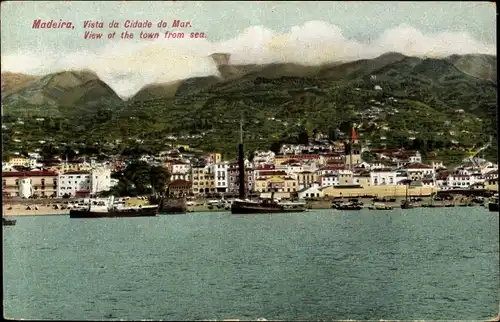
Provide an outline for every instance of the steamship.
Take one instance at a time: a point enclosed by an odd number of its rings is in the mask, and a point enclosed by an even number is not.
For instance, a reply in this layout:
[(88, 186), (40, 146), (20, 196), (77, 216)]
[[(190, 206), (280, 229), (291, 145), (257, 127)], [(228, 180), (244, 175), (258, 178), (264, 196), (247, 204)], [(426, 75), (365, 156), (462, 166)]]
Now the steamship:
[(125, 217), (139, 217), (156, 216), (158, 213), (158, 205), (147, 205), (135, 207), (125, 207), (124, 203), (114, 203), (114, 198), (112, 195), (107, 202), (103, 201), (89, 201), (89, 205), (86, 207), (70, 210), (70, 218), (102, 218)]
[(14, 219), (8, 219), (4, 217), (2, 217), (2, 225), (4, 225), (11, 226), (16, 225), (16, 220)]
[(244, 155), (244, 151), (242, 129), (242, 119), (240, 125), (240, 140), (238, 157), (239, 179), (239, 199), (234, 200), (231, 206), (231, 214), (253, 214), (276, 213), (282, 213), (303, 212), (307, 209), (305, 203), (295, 202), (279, 202), (274, 199), (274, 193), (273, 191), (270, 199), (263, 199), (258, 201), (246, 199), (245, 194), (245, 176)]

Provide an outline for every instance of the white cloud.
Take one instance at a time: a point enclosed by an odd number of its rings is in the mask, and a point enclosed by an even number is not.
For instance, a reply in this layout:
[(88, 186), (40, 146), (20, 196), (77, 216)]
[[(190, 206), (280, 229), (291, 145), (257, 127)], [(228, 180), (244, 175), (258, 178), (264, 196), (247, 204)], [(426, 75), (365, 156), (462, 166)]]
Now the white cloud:
[(413, 56), (441, 57), (456, 54), (481, 53), (494, 55), (496, 51), (496, 44), (481, 44), (465, 33), (447, 32), (426, 35), (411, 26), (403, 25), (386, 31), (371, 43), (362, 43), (346, 38), (339, 27), (320, 21), (309, 21), (303, 25), (292, 27), (288, 33), (280, 34), (261, 26), (250, 27), (233, 39), (217, 43), (204, 39), (162, 39), (136, 42), (128, 40), (110, 42), (97, 52), (48, 53), (44, 50), (1, 56), (2, 71), (8, 71), (39, 75), (67, 69), (92, 69), (122, 97), (130, 97), (146, 84), (171, 81), (196, 76), (217, 75), (217, 69), (214, 62), (207, 56), (215, 52), (231, 52), (231, 64), (256, 63), (293, 62), (308, 65), (312, 65), (335, 61), (347, 61), (365, 58), (372, 58), (391, 51)]

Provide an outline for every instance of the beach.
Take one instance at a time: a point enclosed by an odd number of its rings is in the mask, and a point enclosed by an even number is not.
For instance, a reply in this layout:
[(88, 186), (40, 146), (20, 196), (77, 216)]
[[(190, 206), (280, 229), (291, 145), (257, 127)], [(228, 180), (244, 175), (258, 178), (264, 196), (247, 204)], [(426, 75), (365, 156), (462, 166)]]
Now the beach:
[(69, 209), (54, 209), (52, 205), (36, 204), (38, 210), (35, 209), (35, 205), (29, 205), (31, 210), (27, 209), (28, 205), (24, 204), (2, 204), (2, 210), (3, 216), (34, 216), (49, 215), (47, 216), (54, 215), (69, 215)]

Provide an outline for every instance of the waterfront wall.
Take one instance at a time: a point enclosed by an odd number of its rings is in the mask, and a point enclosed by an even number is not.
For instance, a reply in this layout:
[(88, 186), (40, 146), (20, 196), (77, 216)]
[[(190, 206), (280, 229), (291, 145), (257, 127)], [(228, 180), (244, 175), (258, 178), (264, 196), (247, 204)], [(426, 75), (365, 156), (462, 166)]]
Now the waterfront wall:
[[(369, 187), (357, 188), (338, 188), (328, 187), (323, 190), (325, 196), (336, 197), (360, 197), (366, 195), (370, 195), (378, 197), (405, 197), (406, 193), (406, 186), (367, 186)], [(430, 195), (434, 192), (439, 191), (434, 187), (410, 187), (408, 190), (408, 196), (426, 196)]]

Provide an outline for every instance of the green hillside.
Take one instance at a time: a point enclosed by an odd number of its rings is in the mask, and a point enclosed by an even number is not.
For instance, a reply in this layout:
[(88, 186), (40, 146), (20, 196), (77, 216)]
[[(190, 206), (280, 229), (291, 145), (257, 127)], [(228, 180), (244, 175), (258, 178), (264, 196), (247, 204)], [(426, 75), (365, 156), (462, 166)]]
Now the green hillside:
[[(165, 85), (169, 92), (164, 96), (161, 83), (144, 88), (136, 97), (113, 108), (96, 106), (92, 104), (71, 111), (59, 105), (57, 116), (44, 121), (41, 128), (25, 134), (24, 148), (33, 141), (50, 133), (55, 141), (82, 146), (86, 145), (105, 152), (119, 151), (133, 144), (157, 152), (175, 141), (205, 150), (221, 151), (233, 157), (239, 137), (239, 122), (243, 112), (246, 150), (268, 149), (280, 142), (302, 142), (315, 132), (328, 133), (333, 140), (336, 128), (344, 129), (350, 123), (358, 124), (361, 140), (373, 147), (384, 146), (396, 146), (415, 147), (424, 151), (441, 150), (443, 156), (454, 148), (461, 147), (471, 150), (487, 142), (490, 136), (496, 137), (496, 73), (493, 80), (481, 78), (481, 73), (472, 74), (472, 64), (478, 59), (473, 56), (438, 59), (422, 59), (390, 53), (374, 59), (322, 66), (300, 66), (292, 64), (277, 64), (244, 68), (240, 66), (228, 77), (203, 77)], [(4, 134), (4, 151), (19, 150), (19, 143), (11, 142), (18, 125), (12, 125)], [(4, 109), (4, 121), (12, 122), (17, 114)], [(485, 154), (491, 160), (496, 159), (496, 143)], [(489, 59), (481, 59), (481, 71), (486, 70), (485, 64), (497, 61)], [(229, 65), (221, 65), (219, 70), (228, 70)], [(24, 124), (23, 131), (30, 125)]]

